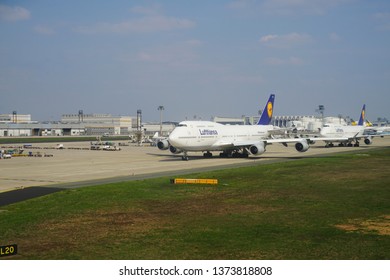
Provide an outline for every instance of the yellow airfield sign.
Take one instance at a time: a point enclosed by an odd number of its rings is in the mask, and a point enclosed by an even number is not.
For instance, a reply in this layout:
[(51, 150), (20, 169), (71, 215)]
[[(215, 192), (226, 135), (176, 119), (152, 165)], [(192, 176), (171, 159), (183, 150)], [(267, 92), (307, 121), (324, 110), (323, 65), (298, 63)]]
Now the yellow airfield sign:
[(171, 183), (174, 184), (210, 184), (214, 185), (218, 184), (218, 180), (216, 179), (195, 179), (177, 178), (173, 178), (175, 179), (171, 179)]

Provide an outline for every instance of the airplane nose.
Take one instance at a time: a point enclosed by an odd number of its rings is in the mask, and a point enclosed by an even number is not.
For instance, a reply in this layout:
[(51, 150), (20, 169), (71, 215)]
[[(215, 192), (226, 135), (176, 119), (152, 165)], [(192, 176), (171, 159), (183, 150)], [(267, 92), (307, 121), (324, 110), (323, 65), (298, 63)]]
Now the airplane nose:
[(181, 145), (180, 144), (179, 138), (176, 132), (174, 131), (172, 131), (168, 138), (168, 140), (170, 144), (170, 145), (175, 146)]

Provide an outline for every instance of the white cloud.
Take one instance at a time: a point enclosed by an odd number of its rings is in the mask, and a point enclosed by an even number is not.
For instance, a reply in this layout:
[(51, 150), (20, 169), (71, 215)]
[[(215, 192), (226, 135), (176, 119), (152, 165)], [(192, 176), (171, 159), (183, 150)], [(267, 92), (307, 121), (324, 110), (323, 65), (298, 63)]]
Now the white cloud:
[(380, 20), (390, 20), (390, 12), (379, 12), (381, 13), (377, 13), (373, 16), (376, 18)]
[(256, 1), (254, 0), (237, 0), (230, 2), (227, 6), (228, 8), (233, 9), (246, 9), (252, 7), (256, 4)]
[(279, 35), (273, 34), (262, 36), (259, 41), (262, 44), (268, 47), (275, 48), (289, 48), (308, 43), (312, 41), (312, 39), (310, 35), (304, 34), (294, 32), (289, 34), (283, 35)]
[(136, 56), (136, 60), (140, 61), (149, 62), (153, 61), (154, 58), (152, 54), (144, 51), (139, 52)]
[(304, 62), (301, 58), (295, 57), (289, 57), (288, 59), (284, 59), (272, 57), (270, 57), (265, 59), (265, 64), (273, 66), (290, 65), (300, 65), (304, 64)]
[(280, 37), (281, 36), (275, 35), (267, 35), (262, 37), (261, 36), (260, 42), (262, 43), (266, 43), (271, 42), (271, 41), (276, 39)]
[(329, 34), (329, 39), (334, 42), (337, 42), (341, 40), (340, 34), (339, 36), (338, 34), (334, 32)]
[(189, 40), (185, 41), (185, 43), (186, 45), (195, 47), (202, 46), (203, 44), (203, 42), (199, 40), (193, 39), (191, 40)]
[(162, 10), (162, 9), (161, 5), (155, 4), (157, 5), (147, 6), (149, 7), (141, 6), (136, 6), (130, 9), (132, 10), (129, 10), (133, 13), (137, 14), (148, 15), (156, 15), (161, 14)]
[(390, 30), (390, 12), (382, 12), (374, 14), (374, 18), (380, 23), (379, 29), (381, 30), (388, 31)]
[(260, 75), (247, 75), (249, 76), (241, 75), (236, 75), (230, 74), (222, 78), (222, 80), (225, 82), (230, 82), (228, 83), (234, 82), (232, 83), (246, 84), (244, 85), (251, 84), (259, 85), (265, 83), (265, 78)]
[(4, 5), (0, 5), (0, 20), (13, 22), (15, 21), (28, 20), (31, 16), (31, 15), (30, 11), (22, 7), (17, 7), (19, 6), (12, 7)]
[(318, 15), (326, 13), (328, 10), (343, 4), (350, 2), (355, 0), (325, 0), (327, 1), (321, 0), (265, 0), (263, 3), (263, 7), (267, 12), (275, 14), (316, 14)]
[(161, 14), (160, 6), (146, 7), (137, 6), (131, 9), (131, 12), (142, 16), (115, 23), (99, 23), (89, 26), (78, 27), (75, 31), (87, 34), (108, 33), (146, 33), (166, 31), (181, 29), (186, 29), (194, 27), (196, 24), (195, 22), (185, 18), (169, 17)]
[(326, 13), (329, 10), (333, 8), (356, 0), (260, 0), (234, 0), (227, 5), (230, 9), (243, 11), (244, 10), (249, 12), (255, 10), (264, 13), (269, 14), (284, 15), (307, 14), (314, 14), (318, 15)]
[(122, 61), (129, 62), (140, 62), (147, 63), (162, 64), (166, 66), (176, 67), (187, 66), (193, 66), (198, 57), (197, 49), (204, 44), (198, 40), (189, 40), (187, 41), (179, 42), (166, 45), (156, 46), (150, 48), (146, 48), (137, 52), (136, 54), (133, 54), (123, 58)]
[(155, 16), (153, 17), (145, 17), (143, 18), (125, 21), (118, 23), (99, 23), (93, 26), (80, 27), (75, 30), (81, 33), (91, 34), (104, 33), (148, 33), (153, 32), (168, 31), (178, 29), (185, 29), (195, 27), (195, 22), (185, 19), (161, 16)]
[(38, 25), (33, 28), (33, 30), (37, 33), (43, 35), (54, 35), (55, 33), (54, 29), (50, 27), (41, 25)]

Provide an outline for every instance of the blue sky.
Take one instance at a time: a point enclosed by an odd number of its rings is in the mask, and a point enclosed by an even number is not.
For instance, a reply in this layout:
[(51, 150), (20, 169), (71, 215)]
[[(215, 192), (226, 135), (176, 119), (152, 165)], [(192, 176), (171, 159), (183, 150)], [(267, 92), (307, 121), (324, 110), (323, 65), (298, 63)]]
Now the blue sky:
[(276, 93), (275, 115), (314, 115), (318, 105), (325, 105), (325, 115), (335, 116), (339, 114), (357, 119), (362, 105), (366, 102), (368, 119), (374, 120), (378, 117), (390, 118), (390, 2), (386, 0), (315, 0), (159, 1), (36, 0), (32, 1), (0, 1), (0, 113), (11, 113), (15, 110), (21, 114), (32, 114), (33, 120), (59, 120), (62, 114), (76, 113), (81, 109), (86, 113), (110, 113), (114, 115), (136, 115), (137, 109), (143, 109), (143, 121), (159, 121), (158, 105), (164, 106), (164, 119), (178, 121), (195, 117), (208, 120), (213, 116), (230, 116), (255, 115), (264, 105), (270, 93)]

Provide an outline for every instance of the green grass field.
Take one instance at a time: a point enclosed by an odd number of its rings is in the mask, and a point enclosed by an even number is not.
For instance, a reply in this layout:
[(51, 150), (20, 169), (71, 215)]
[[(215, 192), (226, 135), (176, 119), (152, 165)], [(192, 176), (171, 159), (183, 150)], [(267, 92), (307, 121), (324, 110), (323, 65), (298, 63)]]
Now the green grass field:
[(0, 245), (18, 243), (18, 254), (7, 259), (259, 259), (390, 259), (390, 148), (380, 150), (362, 151), (358, 153), (303, 159), (298, 161), (224, 170), (190, 175), (185, 178), (217, 178), (220, 185), (174, 185), (166, 178), (117, 183), (69, 190), (0, 208)]

